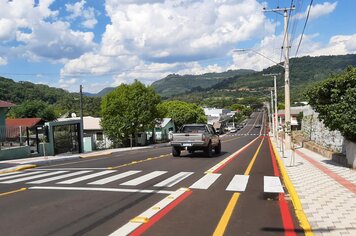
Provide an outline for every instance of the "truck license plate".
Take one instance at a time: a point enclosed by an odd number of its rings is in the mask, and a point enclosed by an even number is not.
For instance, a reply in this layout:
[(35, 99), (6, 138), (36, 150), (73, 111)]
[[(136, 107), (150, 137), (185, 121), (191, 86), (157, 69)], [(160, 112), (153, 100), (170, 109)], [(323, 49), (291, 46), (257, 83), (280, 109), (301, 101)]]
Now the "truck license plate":
[(190, 143), (183, 143), (184, 148), (185, 147), (189, 147), (193, 145)]

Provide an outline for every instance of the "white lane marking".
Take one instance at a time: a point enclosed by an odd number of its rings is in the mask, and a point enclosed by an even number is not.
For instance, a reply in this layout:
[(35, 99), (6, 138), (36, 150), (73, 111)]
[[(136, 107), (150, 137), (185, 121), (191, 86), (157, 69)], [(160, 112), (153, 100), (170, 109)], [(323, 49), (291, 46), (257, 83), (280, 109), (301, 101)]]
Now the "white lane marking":
[(105, 184), (121, 179), (135, 174), (140, 172), (142, 171), (135, 170), (131, 170), (133, 171), (129, 171), (122, 173), (118, 174), (118, 175), (111, 176), (103, 179), (88, 183), (88, 184), (93, 185), (101, 185)]
[(105, 170), (107, 171), (103, 171), (96, 173), (92, 174), (83, 176), (82, 177), (78, 177), (73, 179), (66, 180), (61, 182), (56, 183), (59, 184), (71, 184), (86, 180), (94, 178), (100, 176), (108, 174), (115, 172), (117, 172), (114, 170)]
[[(0, 173), (0, 177), (12, 175), (19, 174), (19, 172), (17, 172), (16, 171), (14, 172), (7, 173), (1, 174)], [(22, 172), (20, 172), (20, 173), (24, 173)]]
[(82, 191), (94, 191), (113, 192), (118, 192), (137, 193), (151, 193), (168, 194), (172, 194), (173, 192), (174, 191), (155, 190), (146, 190), (134, 189), (114, 188), (95, 188), (75, 187), (60, 187), (42, 186), (34, 186), (27, 189), (38, 190), (63, 190)]
[(280, 180), (279, 177), (275, 176), (264, 176), (264, 192), (267, 193), (283, 193), (284, 191)]
[(18, 173), (15, 175), (8, 176), (4, 177), (0, 177), (0, 180), (3, 180), (15, 178), (26, 176), (33, 175), (41, 173), (45, 173), (42, 171), (34, 171), (34, 172)]
[(51, 172), (37, 175), (33, 176), (29, 176), (21, 178), (0, 182), (5, 184), (16, 183), (26, 181), (34, 179), (36, 179), (49, 176), (63, 173), (65, 173), (68, 171), (54, 171), (56, 172)]
[(249, 176), (245, 175), (235, 175), (231, 181), (230, 182), (226, 189), (226, 191), (233, 191), (237, 192), (237, 191), (241, 192), (245, 191), (246, 187), (248, 182)]
[(117, 236), (128, 235), (143, 224), (148, 221), (148, 220), (166, 207), (182, 195), (187, 191), (189, 191), (189, 189), (181, 188), (174, 192), (172, 192), (172, 194), (160, 201), (156, 204), (140, 214), (140, 215), (136, 217), (129, 222), (118, 229), (109, 235), (110, 236)]
[(197, 189), (208, 189), (221, 175), (222, 174), (214, 173), (210, 173), (212, 174), (207, 174), (197, 181), (192, 185), (188, 188)]
[(75, 172), (71, 173), (58, 176), (55, 176), (53, 177), (40, 180), (29, 182), (26, 184), (40, 184), (49, 182), (57, 180), (66, 178), (78, 175), (84, 174), (92, 171), (77, 171), (79, 172)]
[(140, 177), (134, 179), (123, 183), (119, 185), (131, 186), (135, 186), (141, 184), (150, 180), (166, 173), (168, 172), (166, 171), (154, 171), (150, 173)]
[(177, 174), (153, 186), (156, 187), (171, 187), (188, 177), (194, 173), (195, 172), (181, 172)]
[(39, 170), (44, 170), (48, 171), (55, 170), (106, 170), (109, 168), (36, 168)]
[(240, 149), (229, 156), (227, 157), (223, 160), (205, 172), (205, 174), (213, 173), (222, 166), (226, 164), (225, 163), (230, 161), (233, 158), (235, 158), (235, 156), (242, 152), (251, 145), (254, 141), (258, 139), (258, 137), (256, 138), (244, 146)]

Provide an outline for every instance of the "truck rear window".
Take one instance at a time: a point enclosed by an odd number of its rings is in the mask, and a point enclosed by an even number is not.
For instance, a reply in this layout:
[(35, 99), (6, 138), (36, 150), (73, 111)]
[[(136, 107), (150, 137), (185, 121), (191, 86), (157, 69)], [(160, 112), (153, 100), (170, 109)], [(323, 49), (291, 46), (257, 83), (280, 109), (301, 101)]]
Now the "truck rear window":
[(181, 132), (184, 133), (201, 133), (205, 132), (206, 128), (205, 130), (205, 126), (186, 126), (182, 128)]

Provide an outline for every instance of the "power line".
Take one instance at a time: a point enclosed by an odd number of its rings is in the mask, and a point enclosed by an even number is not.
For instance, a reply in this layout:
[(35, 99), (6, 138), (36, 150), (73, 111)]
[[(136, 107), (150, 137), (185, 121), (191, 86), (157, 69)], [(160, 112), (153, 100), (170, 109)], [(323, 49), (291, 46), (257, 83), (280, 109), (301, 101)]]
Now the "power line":
[(311, 0), (308, 11), (305, 23), (303, 29), (300, 39), (296, 52), (295, 57), (297, 57), (298, 52), (302, 41), (305, 29), (309, 18), (310, 14), (311, 7), (313, 3), (313, 0)]

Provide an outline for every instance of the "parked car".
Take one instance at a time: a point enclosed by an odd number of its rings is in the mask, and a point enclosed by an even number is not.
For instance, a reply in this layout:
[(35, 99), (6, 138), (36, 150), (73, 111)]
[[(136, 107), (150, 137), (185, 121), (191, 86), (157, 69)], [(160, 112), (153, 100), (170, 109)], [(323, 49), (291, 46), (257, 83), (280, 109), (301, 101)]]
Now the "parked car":
[(189, 153), (193, 153), (197, 150), (203, 150), (210, 158), (213, 154), (213, 149), (218, 155), (221, 151), (221, 142), (219, 136), (214, 129), (212, 125), (202, 124), (186, 124), (181, 127), (178, 133), (173, 133), (171, 144), (172, 148), (172, 156), (180, 156), (182, 149), (187, 149)]

